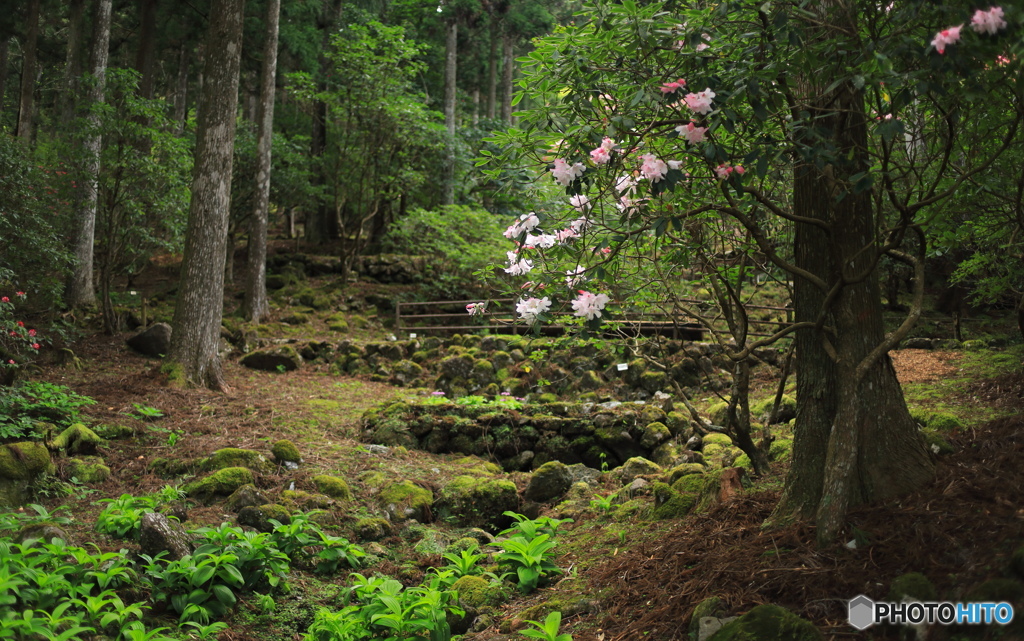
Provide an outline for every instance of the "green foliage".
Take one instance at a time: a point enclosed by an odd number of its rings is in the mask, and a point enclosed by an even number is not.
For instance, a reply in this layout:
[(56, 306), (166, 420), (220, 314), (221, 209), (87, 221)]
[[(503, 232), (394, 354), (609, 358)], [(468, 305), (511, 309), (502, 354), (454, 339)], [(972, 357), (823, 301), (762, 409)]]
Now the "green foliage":
[(40, 381), (27, 381), (11, 387), (0, 387), (0, 439), (13, 439), (33, 436), (33, 424), (37, 421), (47, 421), (62, 426), (68, 426), (79, 421), (79, 409), (85, 406), (95, 404), (95, 400), (75, 393), (68, 387)]
[(123, 494), (115, 499), (100, 499), (97, 504), (106, 504), (97, 517), (96, 527), (99, 532), (120, 538), (137, 538), (141, 520), (144, 514), (154, 512), (160, 503), (159, 499), (155, 496), (135, 497), (129, 494)]
[(133, 403), (134, 411), (126, 414), (129, 416), (141, 421), (154, 421), (164, 416), (164, 413), (160, 409), (138, 403)]
[(343, 564), (350, 568), (358, 568), (366, 552), (360, 547), (344, 538), (327, 534), (310, 518), (318, 512), (292, 515), (288, 524), (284, 524), (274, 519), (269, 519), (275, 528), (270, 535), (273, 544), (292, 560), (300, 560), (310, 555), (305, 548), (319, 548), (315, 554), (316, 562), (316, 572), (324, 574), (335, 573)]
[(520, 632), (523, 636), (533, 639), (539, 639), (543, 641), (573, 641), (571, 635), (567, 634), (559, 634), (561, 623), (561, 612), (555, 611), (548, 615), (543, 623), (535, 621), (527, 621), (527, 623), (535, 626), (535, 629), (525, 629)]
[(516, 523), (499, 535), (509, 537), (495, 543), (502, 551), (495, 556), (500, 565), (512, 571), (518, 577), (518, 588), (525, 593), (531, 592), (547, 581), (550, 576), (562, 572), (550, 559), (555, 555), (552, 551), (556, 544), (553, 539), (559, 525), (572, 519), (555, 519), (548, 517), (532, 519), (507, 510), (504, 514), (515, 519)]
[(466, 298), (481, 295), (481, 287), (474, 275), (502, 256), (506, 248), (501, 235), (506, 226), (495, 216), (484, 210), (463, 206), (446, 206), (434, 210), (414, 209), (393, 224), (381, 240), (381, 252), (430, 256), (429, 271), (425, 280), (426, 290), (421, 295), (429, 300), (441, 297), (448, 299)]
[(209, 551), (214, 547), (210, 545), (207, 550), (172, 561), (140, 555), (145, 562), (143, 567), (153, 589), (152, 598), (157, 603), (167, 602), (174, 611), (178, 613), (181, 622), (194, 621), (207, 626), (212, 619), (223, 617), (236, 602), (235, 591), (243, 587), (245, 579), (236, 564), (238, 557), (233, 554)]

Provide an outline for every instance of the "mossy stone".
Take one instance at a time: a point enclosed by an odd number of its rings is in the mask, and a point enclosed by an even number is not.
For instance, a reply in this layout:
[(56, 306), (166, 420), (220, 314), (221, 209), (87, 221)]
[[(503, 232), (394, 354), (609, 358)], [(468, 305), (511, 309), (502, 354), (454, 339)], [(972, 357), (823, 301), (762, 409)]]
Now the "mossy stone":
[(670, 467), (678, 461), (682, 454), (681, 448), (675, 441), (665, 441), (651, 452), (650, 458), (661, 467)]
[[(784, 394), (781, 399), (777, 421), (779, 423), (784, 423), (796, 416), (796, 400), (790, 395)], [(756, 420), (767, 419), (774, 406), (774, 396), (773, 396), (753, 404), (750, 408), (750, 414), (752, 419)]]
[(111, 471), (109, 467), (105, 465), (103, 458), (92, 456), (85, 456), (78, 458), (73, 458), (69, 459), (66, 465), (66, 471), (69, 476), (74, 478), (83, 483), (100, 483), (109, 479), (111, 475)]
[(668, 472), (667, 479), (668, 483), (673, 484), (681, 478), (685, 476), (699, 474), (704, 474), (706, 470), (705, 470), (704, 466), (698, 463), (685, 463), (674, 467)]
[(400, 481), (384, 488), (381, 492), (379, 497), (387, 512), (391, 515), (392, 521), (398, 521), (408, 519), (414, 519), (420, 521), (426, 521), (431, 513), (431, 507), (434, 500), (433, 493), (429, 490), (409, 481)]
[(699, 495), (703, 490), (706, 481), (704, 473), (694, 474), (683, 475), (673, 482), (671, 487), (677, 492), (681, 494), (688, 494)]
[(689, 626), (689, 633), (692, 639), (696, 639), (699, 633), (701, 619), (707, 617), (721, 617), (726, 612), (726, 603), (720, 598), (716, 596), (712, 596), (700, 602), (694, 609)]
[(267, 504), (268, 500), (254, 485), (248, 484), (240, 487), (233, 492), (228, 498), (225, 504), (225, 508), (230, 511), (237, 513), (247, 507), (255, 507)]
[(75, 423), (64, 430), (48, 444), (51, 449), (65, 450), (68, 454), (95, 454), (97, 446), (103, 445), (105, 441), (95, 432), (81, 423)]
[(667, 386), (668, 380), (668, 375), (665, 371), (652, 370), (648, 370), (640, 374), (639, 381), (640, 387), (646, 391), (651, 393), (662, 390)]
[(594, 390), (602, 387), (605, 383), (599, 374), (593, 370), (588, 370), (579, 375), (578, 385), (580, 389)]
[(901, 575), (893, 579), (887, 599), (892, 602), (899, 602), (906, 598), (918, 601), (936, 601), (938, 594), (932, 582), (923, 574), (916, 572)]
[(283, 524), (289, 524), (291, 520), (291, 513), (286, 507), (276, 504), (265, 504), (260, 506), (245, 507), (240, 510), (236, 519), (239, 524), (252, 527), (261, 532), (272, 532), (276, 526), (269, 521), (273, 519)]
[(299, 463), (303, 460), (297, 447), (289, 440), (283, 439), (274, 443), (271, 450), (274, 459), (279, 463), (291, 462), (294, 463)]
[(648, 449), (653, 449), (662, 443), (671, 439), (671, 433), (667, 426), (661, 422), (652, 422), (645, 427), (641, 439), (641, 445)]
[(556, 394), (548, 392), (539, 395), (537, 402), (545, 404), (557, 402), (558, 398)]
[(149, 464), (149, 469), (155, 474), (164, 478), (179, 476), (192, 473), (196, 461), (164, 457), (152, 459)]
[(273, 467), (263, 454), (255, 451), (238, 448), (223, 448), (216, 451), (208, 458), (202, 462), (201, 467), (204, 471), (211, 471), (234, 467), (245, 467), (256, 472), (265, 473), (272, 471)]
[(473, 362), (472, 377), (475, 382), (482, 386), (493, 383), (495, 378), (495, 367), (491, 362), (485, 359), (479, 359)]
[(643, 457), (631, 457), (620, 467), (616, 470), (616, 474), (620, 479), (623, 484), (628, 484), (639, 476), (651, 475), (660, 473), (662, 470), (661, 466)]
[(724, 426), (727, 418), (728, 403), (724, 401), (711, 405), (707, 410), (707, 414), (709, 419), (713, 425)]
[(667, 413), (664, 423), (669, 429), (673, 436), (678, 436), (684, 432), (689, 425), (690, 418), (688, 414), (676, 411), (672, 411)]
[(253, 484), (255, 480), (252, 471), (243, 467), (229, 467), (217, 471), (207, 477), (185, 485), (182, 489), (190, 497), (209, 502), (214, 496), (228, 496), (240, 487), (247, 484)]
[(283, 490), (280, 494), (279, 500), (286, 506), (293, 507), (298, 510), (306, 511), (313, 510), (325, 510), (332, 506), (332, 500), (327, 496), (320, 494), (315, 494), (299, 490)]
[(528, 500), (542, 503), (556, 499), (562, 496), (572, 486), (572, 476), (568, 466), (558, 461), (548, 461), (535, 470), (524, 493), (524, 497)]
[(329, 324), (328, 329), (333, 332), (345, 334), (349, 332), (350, 328), (347, 322), (343, 321), (334, 321)]
[(662, 520), (682, 517), (688, 514), (693, 508), (697, 501), (696, 494), (683, 494), (676, 491), (670, 486), (660, 482), (655, 482), (652, 489), (655, 500), (655, 506), (652, 514), (655, 519)]
[(727, 447), (733, 444), (731, 439), (728, 435), (720, 433), (711, 433), (703, 436), (703, 442), (705, 446), (709, 444), (715, 444)]
[(464, 551), (474, 551), (480, 548), (480, 543), (477, 539), (470, 536), (465, 536), (456, 540), (447, 546), (445, 553), (457, 555)]
[(339, 477), (328, 475), (317, 475), (312, 478), (312, 482), (320, 493), (337, 500), (350, 501), (352, 497), (350, 489), (346, 480)]
[(448, 538), (440, 531), (433, 529), (427, 529), (413, 547), (414, 551), (423, 556), (437, 556), (443, 554), (450, 542)]
[(954, 453), (955, 449), (938, 431), (931, 429), (925, 429), (921, 431), (927, 445), (932, 452), (937, 455), (946, 455)]
[(378, 517), (366, 517), (358, 520), (355, 525), (355, 531), (360, 540), (365, 541), (377, 541), (382, 539), (389, 535), (391, 531), (391, 524), (388, 520)]
[(769, 458), (773, 461), (780, 461), (787, 460), (791, 457), (793, 441), (790, 439), (779, 439), (771, 443), (769, 451)]
[(0, 446), (0, 506), (19, 507), (25, 504), (29, 498), (29, 485), (43, 473), (52, 473), (54, 468), (49, 451), (42, 443), (32, 442), (18, 442)]
[(727, 624), (710, 637), (709, 641), (824, 641), (824, 635), (812, 624), (780, 606), (766, 604), (757, 606), (739, 618)]
[(497, 528), (507, 524), (508, 519), (502, 512), (518, 510), (519, 501), (517, 489), (514, 483), (508, 480), (462, 475), (456, 477), (441, 489), (437, 510), (440, 517), (463, 527)]
[(131, 437), (135, 434), (134, 429), (128, 426), (116, 424), (104, 424), (97, 426), (94, 430), (97, 435), (106, 440), (113, 440)]
[(458, 593), (459, 600), (464, 606), (476, 609), (495, 606), (501, 603), (505, 597), (501, 586), (492, 584), (479, 576), (465, 575), (454, 582), (451, 589)]

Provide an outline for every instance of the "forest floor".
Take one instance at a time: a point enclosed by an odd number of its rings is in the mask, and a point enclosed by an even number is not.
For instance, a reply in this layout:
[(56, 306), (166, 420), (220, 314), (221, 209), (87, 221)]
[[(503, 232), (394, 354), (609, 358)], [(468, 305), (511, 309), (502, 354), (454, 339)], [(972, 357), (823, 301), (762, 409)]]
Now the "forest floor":
[[(961, 599), (985, 580), (1007, 576), (1011, 555), (1024, 541), (1024, 344), (993, 351), (943, 351), (901, 350), (892, 357), (911, 406), (952, 412), (966, 425), (947, 436), (955, 451), (939, 458), (934, 481), (913, 495), (851, 511), (848, 539), (826, 548), (815, 545), (813, 528), (801, 523), (770, 529), (762, 527), (778, 500), (787, 466), (781, 463), (746, 492), (704, 514), (694, 514), (678, 520), (652, 521), (643, 511), (614, 517), (595, 508), (572, 511), (551, 507), (548, 514), (576, 519), (559, 531), (557, 563), (566, 573), (557, 584), (505, 602), (491, 627), (465, 637), (482, 641), (519, 638), (524, 619), (541, 619), (553, 608), (563, 612), (564, 628), (577, 641), (688, 639), (693, 606), (712, 595), (724, 599), (728, 614), (739, 614), (762, 602), (781, 605), (814, 622), (829, 639), (898, 638), (901, 631), (874, 629), (859, 634), (846, 623), (846, 601), (860, 593), (883, 600), (893, 578), (908, 572), (925, 573), (944, 599)], [(76, 544), (91, 542), (114, 552), (127, 544), (94, 532), (99, 499), (155, 493), (168, 482), (149, 471), (148, 462), (157, 457), (197, 458), (227, 446), (267, 451), (277, 439), (292, 439), (304, 456), (299, 470), (258, 475), (257, 484), (261, 489), (308, 488), (313, 475), (330, 472), (349, 479), (357, 505), (331, 512), (340, 532), (367, 509), (360, 473), (373, 470), (439, 484), (456, 474), (455, 458), (415, 451), (372, 454), (359, 442), (361, 413), (382, 401), (409, 392), (389, 385), (329, 374), (323, 364), (285, 373), (256, 372), (229, 360), (224, 366), (231, 389), (227, 394), (168, 386), (157, 361), (135, 354), (123, 344), (127, 335), (86, 337), (73, 347), (84, 368), (45, 367), (40, 377), (97, 400), (83, 412), (91, 422), (129, 424), (137, 430), (134, 438), (113, 441), (100, 452), (113, 472), (110, 481), (78, 489), (72, 496), (40, 498), (50, 510), (65, 504), (75, 519), (68, 532)], [(243, 599), (220, 638), (226, 641), (298, 639), (319, 606), (333, 604), (346, 578), (344, 571), (326, 581), (297, 572), (276, 614), (263, 614)], [(411, 544), (398, 533), (380, 542), (391, 554), (383, 565), (363, 572), (402, 569), (404, 579), (413, 580), (442, 559), (413, 553)], [(221, 505), (190, 509), (190, 525), (213, 525), (234, 519)], [(157, 408), (164, 416), (152, 422), (131, 417), (141, 408)], [(929, 639), (960, 638), (945, 630), (933, 630)], [(529, 474), (507, 475), (523, 490)], [(767, 389), (775, 384), (771, 376), (760, 376), (758, 383)], [(609, 490), (617, 489), (608, 477), (602, 481)]]

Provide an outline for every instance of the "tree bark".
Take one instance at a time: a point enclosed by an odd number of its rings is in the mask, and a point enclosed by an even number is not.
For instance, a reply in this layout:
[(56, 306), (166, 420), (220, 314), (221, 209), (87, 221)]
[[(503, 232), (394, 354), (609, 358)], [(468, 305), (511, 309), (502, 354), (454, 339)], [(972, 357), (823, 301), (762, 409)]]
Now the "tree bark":
[(59, 100), (58, 112), (60, 116), (60, 122), (67, 124), (75, 118), (75, 112), (82, 69), (81, 55), (85, 0), (70, 0), (69, 7), (68, 33), (66, 59)]
[(276, 91), (276, 77), (280, 0), (267, 0), (265, 49), (261, 73), (260, 97), (258, 111), (257, 152), (258, 156), (257, 179), (254, 214), (250, 219), (245, 290), (243, 305), (243, 316), (256, 324), (269, 313), (266, 284), (267, 229), (268, 225), (272, 151), (273, 121)]
[(446, 25), (445, 75), (444, 82), (444, 111), (446, 131), (446, 144), (443, 181), (444, 189), (442, 200), (442, 205), (453, 205), (455, 201), (455, 143), (456, 107), (457, 42), (458, 28), (457, 20), (453, 15), (448, 21)]
[(6, 87), (9, 71), (9, 63), (10, 35), (0, 39), (0, 109), (2, 109), (6, 92)]
[(864, 503), (875, 502), (916, 489), (933, 477), (934, 464), (914, 421), (910, 417), (888, 355), (872, 356), (873, 350), (885, 340), (880, 289), (877, 280), (877, 232), (870, 192), (854, 193), (850, 177), (867, 169), (867, 121), (862, 93), (846, 82), (828, 93), (809, 100), (817, 132), (836, 146), (835, 161), (819, 169), (811, 164), (797, 166), (794, 177), (794, 214), (826, 223), (827, 231), (810, 223), (796, 223), (796, 264), (839, 290), (833, 297), (798, 276), (795, 281), (794, 304), (796, 321), (815, 321), (824, 313), (823, 329), (798, 331), (797, 416), (792, 467), (777, 514), (816, 518), (819, 542), (827, 543), (843, 530), (848, 509)]
[[(340, 233), (337, 214), (321, 196), (316, 208), (306, 212), (304, 235), (306, 241), (315, 245), (324, 244), (339, 237)], [(314, 105), (312, 135), (310, 145), (310, 156), (314, 161), (313, 185), (319, 187), (327, 183), (324, 174), (325, 169), (321, 166), (327, 145), (327, 105), (321, 100), (316, 100)], [(318, 82), (318, 91), (325, 91), (329, 62), (326, 50), (330, 43), (330, 27), (336, 22), (341, 6), (340, 0), (324, 0), (322, 15), (318, 26), (323, 32), (321, 50), (319, 59), (320, 75)]]
[(40, 0), (30, 0), (28, 7), (26, 23), (26, 36), (23, 48), (23, 57), (18, 118), (16, 129), (16, 136), (27, 144), (31, 142), (34, 105), (34, 96), (36, 69), (37, 46), (39, 26)]
[(513, 85), (512, 85), (514, 65), (513, 56), (513, 36), (507, 32), (502, 35), (503, 59), (502, 79), (503, 93), (503, 100), (501, 108), (501, 117), (504, 122), (511, 123)]
[(173, 118), (179, 135), (184, 132), (187, 116), (187, 101), (189, 70), (189, 65), (188, 48), (186, 43), (182, 42), (179, 52), (178, 69), (176, 86), (174, 95), (173, 114)]
[(490, 44), (488, 62), (488, 88), (486, 112), (486, 117), (491, 120), (495, 119), (496, 113), (497, 91), (497, 70), (498, 44), (500, 39), (499, 26), (499, 22), (492, 15), (492, 20), (490, 34)]
[(140, 73), (139, 94), (144, 99), (152, 99), (154, 95), (154, 85), (155, 49), (157, 25), (157, 10), (158, 0), (140, 0), (139, 5), (140, 27), (138, 46), (136, 53), (135, 68)]
[(194, 384), (224, 391), (226, 386), (218, 352), (223, 309), (224, 273), (235, 128), (235, 116), (237, 107), (244, 0), (213, 0), (211, 8), (206, 43), (204, 81), (197, 117), (196, 146), (191, 200), (179, 290), (173, 321), (173, 330), (169, 361), (181, 367), (175, 374)]
[[(80, 181), (81, 189), (75, 219), (73, 250), (75, 261), (65, 292), (65, 304), (70, 308), (95, 306), (96, 302), (94, 279), (94, 248), (98, 195), (98, 182), (102, 141), (99, 116), (93, 111), (87, 116), (88, 131), (83, 141), (85, 160)], [(105, 99), (105, 78), (109, 52), (112, 0), (96, 0), (90, 71), (93, 77), (93, 84), (89, 92), (88, 99), (90, 105), (103, 103)]]

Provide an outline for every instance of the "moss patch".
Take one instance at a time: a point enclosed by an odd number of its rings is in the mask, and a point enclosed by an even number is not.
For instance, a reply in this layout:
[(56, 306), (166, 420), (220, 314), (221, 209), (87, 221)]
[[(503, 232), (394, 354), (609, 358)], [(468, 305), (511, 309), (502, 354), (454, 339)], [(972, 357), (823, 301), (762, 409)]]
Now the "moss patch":
[(275, 460), (280, 463), (289, 462), (298, 463), (302, 461), (301, 455), (297, 447), (289, 440), (283, 439), (274, 443), (272, 447), (272, 454)]
[(710, 637), (710, 641), (823, 641), (824, 636), (814, 625), (783, 608), (775, 605), (768, 604), (757, 606), (744, 615), (731, 622)]
[(320, 493), (332, 498), (344, 501), (350, 501), (352, 497), (348, 484), (345, 479), (338, 477), (327, 475), (317, 475), (312, 478), (312, 482)]
[(499, 528), (507, 524), (508, 518), (502, 515), (504, 511), (518, 509), (518, 496), (515, 484), (507, 480), (461, 475), (442, 488), (438, 508), (439, 517), (465, 527)]
[(237, 448), (223, 448), (215, 452), (200, 465), (204, 471), (211, 471), (234, 467), (244, 467), (257, 472), (266, 473), (272, 471), (272, 466), (263, 454), (255, 451)]
[(253, 473), (248, 468), (240, 467), (229, 467), (217, 471), (204, 479), (198, 480), (183, 487), (184, 492), (190, 497), (209, 502), (214, 496), (228, 496), (243, 485), (255, 483)]
[(410, 481), (401, 481), (385, 488), (381, 491), (380, 500), (394, 520), (413, 519), (424, 521), (429, 519), (434, 498), (431, 491), (415, 484)]

